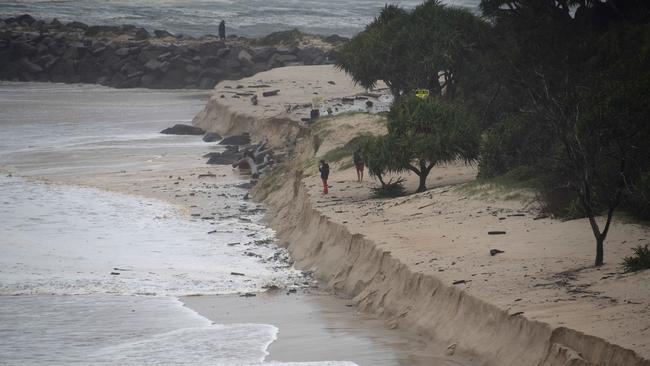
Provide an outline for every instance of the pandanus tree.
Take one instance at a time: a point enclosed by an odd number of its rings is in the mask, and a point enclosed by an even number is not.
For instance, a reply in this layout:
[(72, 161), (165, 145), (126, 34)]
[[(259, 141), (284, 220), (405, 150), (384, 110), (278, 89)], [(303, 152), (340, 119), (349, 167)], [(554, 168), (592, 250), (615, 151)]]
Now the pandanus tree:
[(355, 82), (367, 88), (375, 87), (377, 82), (381, 80), (390, 88), (394, 95), (411, 92), (416, 89), (429, 89), (431, 94), (449, 99), (464, 91), (477, 89), (469, 86), (481, 78), (476, 76), (478, 49), (484, 45), (481, 41), (488, 32), (489, 25), (468, 11), (443, 5), (437, 0), (427, 0), (410, 12), (393, 5), (387, 5), (375, 20), (343, 47), (337, 62), (337, 67), (350, 74)]
[(413, 95), (405, 95), (396, 100), (388, 115), (388, 134), (371, 140), (366, 145), (366, 155), (370, 172), (384, 184), (382, 176), (388, 173), (411, 171), (419, 177), (418, 193), (426, 191), (426, 180), (433, 167), (439, 164), (453, 162), (460, 160), (470, 164), (478, 157), (480, 131), (474, 118), (459, 106), (444, 102), (434, 97), (421, 99)]

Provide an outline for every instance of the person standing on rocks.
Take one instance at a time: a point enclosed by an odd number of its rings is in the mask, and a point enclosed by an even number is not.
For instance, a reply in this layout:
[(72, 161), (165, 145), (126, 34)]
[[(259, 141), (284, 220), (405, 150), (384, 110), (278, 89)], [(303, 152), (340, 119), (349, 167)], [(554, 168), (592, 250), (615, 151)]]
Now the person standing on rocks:
[(222, 20), (219, 25), (219, 30), (218, 28), (219, 33), (219, 37), (221, 40), (225, 40), (226, 37), (225, 22), (226, 21)]
[(364, 162), (362, 154), (361, 147), (358, 147), (354, 152), (353, 158), (354, 164), (355, 165), (358, 179), (358, 182), (362, 182), (364, 173)]
[(329, 174), (329, 166), (324, 160), (320, 160), (319, 169), (319, 170), (323, 184), (323, 194), (328, 194), (328, 184), (327, 182)]

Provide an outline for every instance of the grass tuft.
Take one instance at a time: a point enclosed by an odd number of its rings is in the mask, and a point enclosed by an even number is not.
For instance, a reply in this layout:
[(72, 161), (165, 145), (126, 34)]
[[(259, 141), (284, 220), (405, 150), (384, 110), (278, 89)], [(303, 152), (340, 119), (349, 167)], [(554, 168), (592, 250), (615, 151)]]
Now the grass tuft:
[(633, 249), (634, 254), (631, 256), (623, 258), (622, 266), (625, 272), (634, 272), (646, 269), (650, 269), (650, 250), (647, 245), (643, 246), (639, 246)]

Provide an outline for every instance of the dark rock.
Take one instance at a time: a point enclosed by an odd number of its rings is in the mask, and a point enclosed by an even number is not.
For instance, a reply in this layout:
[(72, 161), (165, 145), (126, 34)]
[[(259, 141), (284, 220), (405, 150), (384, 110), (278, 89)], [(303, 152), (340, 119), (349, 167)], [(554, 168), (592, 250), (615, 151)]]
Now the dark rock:
[(67, 23), (66, 26), (68, 28), (77, 29), (86, 30), (90, 27), (86, 24), (81, 22), (75, 21), (69, 23)]
[(212, 78), (216, 80), (221, 78), (224, 76), (225, 72), (222, 70), (214, 67), (210, 67), (205, 69), (201, 72), (199, 77), (202, 78), (209, 77), (207, 78)]
[(231, 49), (227, 47), (226, 48), (222, 48), (220, 49), (216, 52), (216, 56), (217, 58), (221, 58), (226, 56), (229, 54), (230, 54)]
[(221, 66), (228, 69), (239, 69), (243, 66), (242, 65), (239, 60), (235, 59), (225, 59), (221, 60), (220, 65)]
[(335, 34), (324, 38), (324, 40), (330, 43), (348, 42), (349, 40), (349, 38), (343, 37)]
[(165, 30), (154, 30), (154, 35), (158, 38), (174, 37), (175, 36), (171, 33)]
[(132, 52), (130, 48), (128, 47), (123, 47), (121, 48), (120, 48), (115, 51), (115, 55), (120, 56), (118, 57), (123, 57), (127, 56)]
[(203, 141), (208, 142), (214, 142), (222, 139), (222, 135), (221, 137), (218, 133), (211, 132), (207, 132), (203, 137)]
[(250, 135), (246, 134), (242, 134), (244, 135), (237, 135), (229, 136), (220, 141), (219, 145), (245, 145), (250, 144), (251, 140), (250, 139)]
[(254, 61), (259, 62), (264, 62), (268, 61), (271, 56), (275, 53), (276, 53), (276, 49), (273, 47), (267, 46), (265, 47), (257, 47), (250, 50), (252, 54)]
[(90, 37), (94, 37), (99, 35), (103, 33), (114, 33), (118, 31), (118, 28), (114, 26), (96, 25), (92, 25), (94, 26), (88, 26), (88, 27), (85, 31), (85, 35)]
[(212, 89), (217, 84), (217, 80), (213, 78), (209, 77), (203, 77), (205, 78), (201, 78), (200, 83), (199, 81), (198, 88), (201, 89)]
[(27, 72), (33, 74), (39, 73), (43, 71), (43, 68), (37, 64), (36, 64), (32, 62), (26, 58), (23, 58), (18, 61), (18, 63), (21, 69), (25, 72)]
[(324, 52), (318, 48), (312, 47), (301, 49), (297, 52), (297, 57), (301, 60), (307, 64), (314, 64), (316, 60), (323, 59), (324, 57)]
[(157, 60), (158, 59), (153, 59), (145, 63), (144, 67), (148, 69), (153, 71), (160, 70), (162, 69), (165, 63)]
[(138, 40), (145, 40), (150, 38), (150, 34), (149, 33), (146, 29), (142, 28), (139, 28), (136, 32), (134, 36), (135, 39)]
[(245, 50), (241, 50), (238, 55), (238, 59), (241, 64), (247, 67), (252, 67), (254, 64), (253, 60), (253, 56), (248, 52)]
[(504, 251), (497, 249), (491, 249), (490, 251), (490, 255), (493, 256), (498, 255), (496, 254), (504, 253)]
[(157, 80), (157, 79), (154, 75), (148, 74), (146, 74), (142, 76), (140, 82), (142, 87), (148, 88), (152, 87), (156, 84)]
[(28, 14), (24, 14), (13, 18), (15, 22), (24, 25), (31, 25), (37, 20)]
[(204, 130), (198, 127), (182, 124), (177, 124), (172, 127), (165, 129), (160, 133), (164, 134), (187, 135), (201, 135), (206, 134)]

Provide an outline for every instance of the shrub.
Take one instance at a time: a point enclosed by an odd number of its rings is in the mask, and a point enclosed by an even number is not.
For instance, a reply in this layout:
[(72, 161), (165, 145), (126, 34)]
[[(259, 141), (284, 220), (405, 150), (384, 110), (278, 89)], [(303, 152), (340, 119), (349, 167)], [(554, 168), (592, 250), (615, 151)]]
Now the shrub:
[(627, 272), (634, 272), (639, 271), (645, 269), (650, 269), (650, 250), (647, 245), (643, 246), (639, 246), (633, 249), (634, 254), (632, 256), (624, 258), (622, 265), (623, 269)]
[(394, 183), (391, 178), (388, 182), (378, 187), (372, 187), (372, 198), (391, 198), (400, 197), (406, 195), (406, 191), (403, 185), (404, 179), (399, 177)]

